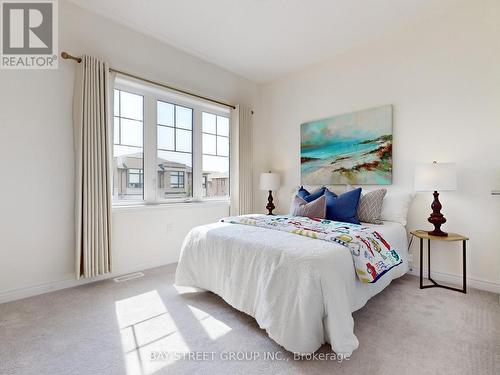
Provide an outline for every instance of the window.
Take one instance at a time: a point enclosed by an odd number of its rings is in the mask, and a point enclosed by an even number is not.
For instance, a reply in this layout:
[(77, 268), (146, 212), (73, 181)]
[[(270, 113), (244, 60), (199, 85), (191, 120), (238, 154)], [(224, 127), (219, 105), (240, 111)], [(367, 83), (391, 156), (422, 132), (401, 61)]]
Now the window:
[(184, 188), (184, 172), (174, 171), (175, 172), (170, 172), (170, 187), (179, 189), (180, 188)]
[(208, 198), (229, 198), (229, 187), (230, 113), (227, 108), (212, 104), (145, 84), (139, 84), (117, 76), (114, 89), (113, 172), (113, 201), (118, 204), (133, 201), (153, 203), (158, 202), (172, 202)]
[(144, 100), (143, 96), (129, 92), (116, 89), (114, 91), (114, 122), (113, 137), (114, 141), (113, 154), (113, 201), (128, 200), (143, 200), (144, 189), (143, 182), (143, 162)]
[(208, 197), (229, 197), (229, 145), (230, 141), (229, 118), (224, 116), (213, 114), (214, 113), (202, 112), (202, 156), (203, 169), (202, 182), (203, 196)]
[[(178, 105), (158, 100), (156, 103), (157, 111), (157, 179), (158, 183), (157, 196), (157, 200), (167, 199), (172, 197), (181, 198), (192, 197), (192, 167), (193, 109)], [(165, 184), (165, 178), (170, 178), (170, 184)], [(179, 183), (179, 175), (182, 174), (182, 184)], [(184, 183), (184, 175), (187, 174), (187, 184)]]
[(128, 172), (128, 186), (129, 188), (142, 189), (143, 187), (143, 170), (141, 169), (129, 169)]

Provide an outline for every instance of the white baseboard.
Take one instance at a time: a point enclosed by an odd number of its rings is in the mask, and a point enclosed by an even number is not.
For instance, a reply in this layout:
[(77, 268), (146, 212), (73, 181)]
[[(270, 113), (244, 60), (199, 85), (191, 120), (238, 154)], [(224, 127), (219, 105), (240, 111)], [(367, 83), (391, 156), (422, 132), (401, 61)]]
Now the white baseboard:
[[(467, 288), (473, 288), (500, 294), (500, 283), (497, 283), (485, 280), (474, 278), (467, 277), (466, 280), (467, 284)], [(463, 279), (461, 275), (452, 274), (440, 272), (431, 271), (431, 276), (435, 281), (440, 282), (461, 286)], [(410, 270), (409, 273), (418, 277), (419, 277), (419, 269), (416, 267), (410, 266)], [(423, 269), (424, 281), (427, 277), (427, 270), (426, 268)]]
[(0, 292), (0, 304), (12, 301), (44, 294), (50, 292), (87, 284), (120, 276), (126, 274), (166, 265), (172, 263), (165, 263), (164, 260), (158, 261), (158, 260), (141, 264), (135, 267), (129, 269), (115, 270), (114, 272), (89, 279), (81, 279), (71, 278), (18, 289)]
[(90, 283), (107, 279), (113, 277), (111, 273), (105, 275), (96, 277), (91, 279), (82, 279), (78, 280), (74, 278), (62, 280), (51, 282), (29, 287), (17, 289), (12, 290), (0, 293), (0, 304), (3, 303), (21, 299), (43, 294), (50, 292), (73, 287)]

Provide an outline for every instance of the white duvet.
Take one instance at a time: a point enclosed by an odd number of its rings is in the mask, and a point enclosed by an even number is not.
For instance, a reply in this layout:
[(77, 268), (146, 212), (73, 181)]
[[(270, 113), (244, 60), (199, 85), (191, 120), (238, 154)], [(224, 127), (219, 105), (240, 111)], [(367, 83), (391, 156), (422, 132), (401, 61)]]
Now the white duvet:
[(214, 292), (235, 308), (252, 316), (273, 340), (291, 352), (304, 354), (314, 352), (327, 341), (335, 352), (349, 355), (360, 345), (353, 331), (354, 324), (352, 313), (363, 306), (372, 297), (384, 289), (392, 280), (405, 274), (408, 270), (407, 253), (407, 240), (405, 228), (401, 224), (385, 221), (383, 225), (376, 225), (377, 230), (398, 252), (404, 261), (382, 276), (375, 284), (362, 284), (356, 275), (351, 254), (346, 247), (329, 242), (280, 231), (245, 225), (217, 223), (194, 228), (185, 238), (176, 274), (176, 285), (194, 287)]

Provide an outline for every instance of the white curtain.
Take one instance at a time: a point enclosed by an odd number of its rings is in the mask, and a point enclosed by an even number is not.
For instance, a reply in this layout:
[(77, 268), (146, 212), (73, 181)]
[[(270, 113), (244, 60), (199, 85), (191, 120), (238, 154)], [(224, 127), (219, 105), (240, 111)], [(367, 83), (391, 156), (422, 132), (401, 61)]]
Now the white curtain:
[(82, 61), (77, 67), (74, 94), (74, 107), (73, 111), (75, 160), (76, 164), (75, 187), (76, 192), (75, 203), (75, 220), (76, 230), (75, 264), (76, 278), (87, 278), (111, 272), (111, 186), (112, 188), (110, 161), (112, 137), (110, 123), (111, 114), (110, 95), (113, 86), (110, 77), (108, 64), (90, 56), (83, 56)]
[(252, 109), (242, 106), (238, 106), (232, 113), (232, 119), (233, 127), (231, 149), (231, 215), (238, 215), (252, 213), (253, 209), (253, 128)]

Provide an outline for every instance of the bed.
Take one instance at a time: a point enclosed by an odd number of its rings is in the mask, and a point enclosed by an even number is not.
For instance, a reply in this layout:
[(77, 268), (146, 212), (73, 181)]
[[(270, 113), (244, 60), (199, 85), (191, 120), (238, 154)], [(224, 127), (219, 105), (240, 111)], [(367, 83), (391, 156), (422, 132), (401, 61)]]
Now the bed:
[(361, 283), (354, 269), (352, 256), (347, 248), (338, 244), (285, 232), (258, 227), (221, 222), (194, 228), (185, 238), (176, 274), (176, 285), (193, 287), (218, 294), (233, 307), (255, 318), (260, 327), (276, 342), (291, 352), (303, 354), (312, 353), (325, 343), (330, 343), (333, 350), (338, 354), (349, 355), (360, 345), (353, 331), (354, 325), (352, 313), (365, 305), (368, 300), (389, 285), (392, 280), (405, 274), (408, 270), (407, 237), (405, 228), (402, 224), (386, 221), (383, 225), (365, 224), (374, 227), (398, 252), (403, 262), (388, 271), (374, 283)]

